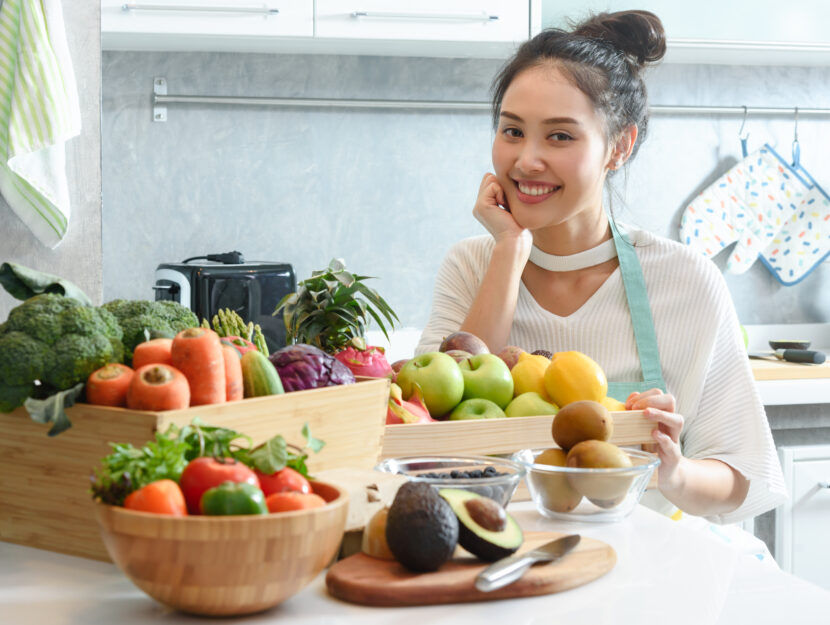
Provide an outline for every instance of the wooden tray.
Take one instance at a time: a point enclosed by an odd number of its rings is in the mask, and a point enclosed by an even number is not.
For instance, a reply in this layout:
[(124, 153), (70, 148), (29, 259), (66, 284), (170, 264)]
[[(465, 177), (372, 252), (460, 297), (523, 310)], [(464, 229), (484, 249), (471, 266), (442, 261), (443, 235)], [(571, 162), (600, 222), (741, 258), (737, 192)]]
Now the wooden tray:
[[(611, 570), (616, 562), (616, 554), (611, 546), (601, 541), (583, 536), (578, 546), (558, 562), (533, 566), (522, 578), (512, 584), (488, 593), (479, 592), (474, 586), (475, 577), (489, 564), (472, 557), (461, 548), (457, 550), (455, 558), (433, 573), (412, 573), (397, 562), (377, 559), (359, 553), (338, 562), (331, 567), (326, 576), (326, 583), (329, 593), (342, 600), (372, 606), (410, 606), (469, 602), (532, 596), (561, 592), (590, 582)], [(525, 533), (525, 541), (519, 553), (528, 551), (564, 534), (552, 532)]]
[(308, 465), (311, 472), (340, 467), (371, 468), (379, 461), (388, 399), (389, 381), (384, 379), (239, 401), (166, 412), (151, 412), (78, 404), (66, 410), (73, 427), (55, 437), (46, 437), (50, 427), (34, 423), (22, 407), (9, 414), (0, 413), (0, 540), (101, 560), (109, 560), (95, 523), (89, 487), (92, 470), (111, 452), (110, 442), (142, 445), (171, 424), (186, 425), (197, 416), (207, 424), (228, 427), (248, 435), (257, 444), (280, 433), (291, 443), (302, 444), (301, 428), (307, 421), (314, 436), (327, 443), (320, 453), (310, 455)]
[[(383, 441), (382, 458), (399, 457), (412, 455), (451, 454), (475, 455), (512, 453), (523, 449), (553, 447), (551, 428), (554, 416), (540, 416), (456, 421), (416, 424), (400, 424), (386, 426)], [(614, 421), (614, 428), (611, 442), (620, 445), (636, 445), (653, 442), (650, 432), (656, 426), (644, 418), (642, 411), (620, 411), (611, 413)]]

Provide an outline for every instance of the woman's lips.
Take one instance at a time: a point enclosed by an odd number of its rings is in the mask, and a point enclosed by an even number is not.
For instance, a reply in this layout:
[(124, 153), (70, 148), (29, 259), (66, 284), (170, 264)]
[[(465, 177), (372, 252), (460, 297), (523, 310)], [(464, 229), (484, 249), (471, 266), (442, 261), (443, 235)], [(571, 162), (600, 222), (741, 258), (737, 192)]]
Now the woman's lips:
[(542, 202), (549, 198), (561, 188), (561, 186), (553, 185), (546, 183), (532, 183), (515, 181), (517, 191), (518, 199), (525, 204), (534, 204)]

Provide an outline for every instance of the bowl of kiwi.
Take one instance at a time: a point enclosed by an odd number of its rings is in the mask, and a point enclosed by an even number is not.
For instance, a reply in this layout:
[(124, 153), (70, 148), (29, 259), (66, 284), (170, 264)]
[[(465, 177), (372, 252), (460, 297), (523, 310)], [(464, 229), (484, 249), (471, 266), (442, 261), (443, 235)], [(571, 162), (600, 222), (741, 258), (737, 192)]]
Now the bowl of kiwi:
[(660, 461), (657, 455), (631, 447), (619, 446), (613, 443), (613, 415), (599, 402), (585, 400), (569, 403), (558, 411), (552, 423), (552, 446), (533, 449), (525, 449), (513, 454), (512, 459), (525, 467), (528, 490), (538, 511), (546, 517), (568, 520), (606, 522), (619, 520), (629, 515), (639, 501)]

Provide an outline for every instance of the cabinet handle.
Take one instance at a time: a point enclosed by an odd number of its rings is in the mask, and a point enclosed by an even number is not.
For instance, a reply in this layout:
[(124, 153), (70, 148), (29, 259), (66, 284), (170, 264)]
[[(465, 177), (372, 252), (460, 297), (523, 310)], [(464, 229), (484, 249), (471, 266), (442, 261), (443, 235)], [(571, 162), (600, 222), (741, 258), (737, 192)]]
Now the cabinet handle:
[(126, 3), (121, 6), (123, 11), (139, 10), (162, 11), (222, 12), (241, 13), (251, 13), (267, 15), (271, 15), (279, 13), (279, 9), (264, 6), (258, 7), (207, 6), (183, 5), (154, 4), (132, 3)]
[(351, 13), (351, 17), (355, 19), (362, 18), (397, 19), (403, 19), (426, 20), (431, 19), (444, 20), (478, 21), (483, 22), (493, 21), (499, 19), (499, 15), (490, 15), (485, 11), (473, 13), (450, 13), (406, 12), (382, 11), (362, 11), (358, 10)]

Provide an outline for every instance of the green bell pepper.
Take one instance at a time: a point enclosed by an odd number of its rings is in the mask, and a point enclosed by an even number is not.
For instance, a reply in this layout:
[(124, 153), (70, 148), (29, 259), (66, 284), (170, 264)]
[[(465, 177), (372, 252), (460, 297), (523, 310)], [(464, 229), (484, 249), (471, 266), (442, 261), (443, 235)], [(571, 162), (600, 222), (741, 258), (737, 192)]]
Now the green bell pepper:
[(237, 483), (228, 481), (206, 491), (203, 495), (201, 501), (202, 514), (207, 515), (234, 515), (267, 514), (268, 510), (264, 494), (260, 488), (248, 483)]

